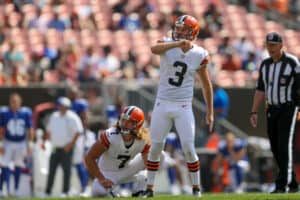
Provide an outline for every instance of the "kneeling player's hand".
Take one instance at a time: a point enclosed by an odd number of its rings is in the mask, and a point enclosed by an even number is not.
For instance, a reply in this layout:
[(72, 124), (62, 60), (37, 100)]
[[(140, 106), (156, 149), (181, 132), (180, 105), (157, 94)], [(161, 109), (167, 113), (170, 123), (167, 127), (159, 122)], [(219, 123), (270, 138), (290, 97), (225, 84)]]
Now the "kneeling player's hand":
[(112, 187), (114, 183), (110, 180), (105, 178), (106, 179), (99, 180), (100, 184), (104, 187), (107, 188), (112, 188)]

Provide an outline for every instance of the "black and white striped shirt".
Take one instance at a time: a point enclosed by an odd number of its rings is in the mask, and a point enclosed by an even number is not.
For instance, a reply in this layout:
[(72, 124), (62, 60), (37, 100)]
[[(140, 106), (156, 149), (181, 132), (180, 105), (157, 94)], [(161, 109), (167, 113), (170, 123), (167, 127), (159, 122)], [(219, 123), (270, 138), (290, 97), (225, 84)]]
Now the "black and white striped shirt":
[(264, 59), (261, 64), (259, 72), (259, 76), (256, 89), (265, 92), (266, 99), (269, 105), (278, 105), (290, 102), (295, 102), (297, 93), (295, 89), (299, 89), (300, 68), (300, 64), (297, 58), (293, 55), (287, 53), (283, 53), (283, 54), (279, 61), (274, 62), (271, 57)]

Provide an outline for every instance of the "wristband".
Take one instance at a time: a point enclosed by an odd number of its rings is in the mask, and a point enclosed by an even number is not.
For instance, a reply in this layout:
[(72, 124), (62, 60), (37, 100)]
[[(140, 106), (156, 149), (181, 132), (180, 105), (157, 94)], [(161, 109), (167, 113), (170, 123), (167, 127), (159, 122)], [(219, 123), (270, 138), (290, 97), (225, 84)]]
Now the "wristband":
[(253, 115), (259, 113), (257, 112), (250, 112), (250, 115)]
[(0, 140), (0, 148), (4, 146), (3, 141)]

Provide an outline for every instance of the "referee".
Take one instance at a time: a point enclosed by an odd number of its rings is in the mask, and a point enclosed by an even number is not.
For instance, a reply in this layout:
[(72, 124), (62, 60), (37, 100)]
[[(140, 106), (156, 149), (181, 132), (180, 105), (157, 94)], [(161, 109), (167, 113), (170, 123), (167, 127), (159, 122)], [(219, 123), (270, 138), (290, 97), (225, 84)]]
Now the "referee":
[(250, 115), (250, 122), (253, 127), (257, 127), (257, 112), (260, 104), (265, 100), (267, 104), (267, 108), (266, 112), (267, 116), (267, 131), (271, 147), (274, 157), (279, 169), (279, 172), (275, 183), (276, 187), (272, 193), (298, 192), (298, 184), (295, 178), (295, 174), (293, 168), (293, 143), (296, 119), (297, 115), (299, 102), (300, 76), (300, 65), (298, 59), (291, 54), (287, 53), (282, 50), (282, 38), (277, 32), (271, 32), (266, 35), (266, 47), (270, 56), (262, 61), (259, 72), (259, 76), (253, 102), (252, 109)]

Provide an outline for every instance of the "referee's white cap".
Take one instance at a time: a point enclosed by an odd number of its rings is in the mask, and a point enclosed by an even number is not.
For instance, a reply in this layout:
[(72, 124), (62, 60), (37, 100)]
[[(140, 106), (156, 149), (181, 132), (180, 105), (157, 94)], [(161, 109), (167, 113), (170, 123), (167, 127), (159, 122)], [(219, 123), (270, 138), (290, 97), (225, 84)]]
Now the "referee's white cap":
[(59, 97), (57, 100), (57, 104), (61, 106), (67, 107), (67, 108), (71, 107), (71, 102), (69, 98), (65, 97)]

